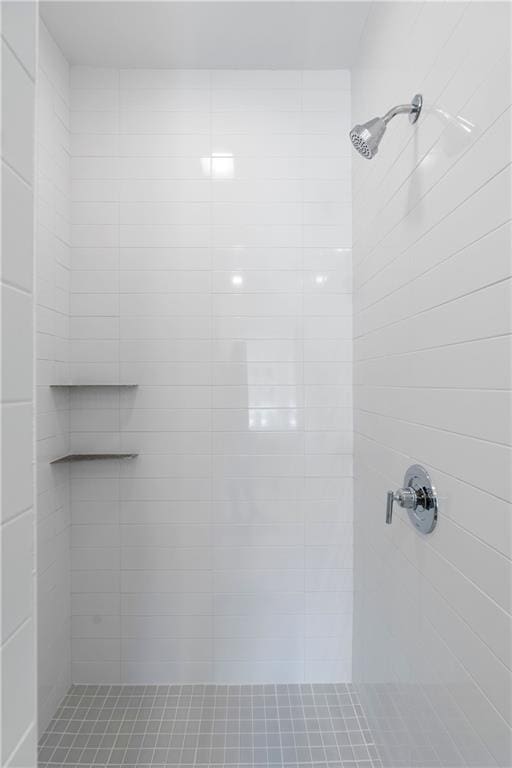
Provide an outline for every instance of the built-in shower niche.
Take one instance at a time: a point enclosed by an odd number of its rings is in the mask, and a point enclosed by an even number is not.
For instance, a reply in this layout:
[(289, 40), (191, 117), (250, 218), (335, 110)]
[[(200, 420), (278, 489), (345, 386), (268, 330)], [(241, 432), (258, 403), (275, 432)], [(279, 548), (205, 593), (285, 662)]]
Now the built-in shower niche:
[[(91, 451), (85, 452), (81, 452), (73, 451), (50, 460), (50, 465), (55, 465), (87, 461), (110, 460), (129, 460), (137, 457), (139, 453), (133, 452), (107, 452), (95, 451), (91, 449)], [(85, 391), (108, 388), (126, 389), (134, 389), (138, 384), (128, 383), (117, 384), (113, 383), (87, 383), (63, 383), (50, 385), (50, 389), (65, 390)]]

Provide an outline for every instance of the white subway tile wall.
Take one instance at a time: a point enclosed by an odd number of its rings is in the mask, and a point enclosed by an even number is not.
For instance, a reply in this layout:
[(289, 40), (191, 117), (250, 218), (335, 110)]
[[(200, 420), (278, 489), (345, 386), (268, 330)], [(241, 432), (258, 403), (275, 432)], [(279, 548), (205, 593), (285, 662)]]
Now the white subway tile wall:
[(35, 559), (34, 554), (33, 397), (33, 290), (34, 228), (33, 223), (35, 67), (34, 56), (37, 27), (36, 3), (3, 2), (0, 23), (1, 39), (1, 266), (0, 280), (1, 300), (1, 369), (0, 392), (2, 435), (1, 460), (0, 573), (1, 596), (0, 631), (0, 675), (2, 691), (0, 710), (0, 765), (22, 768), (36, 763), (35, 625), (34, 616)]
[(69, 392), (61, 389), (52, 389), (50, 385), (67, 383), (69, 379), (69, 310), (71, 253), (70, 222), (69, 66), (44, 24), (39, 27), (37, 126), (37, 176), (36, 303), (36, 407), (37, 467), (38, 635), (38, 709), (39, 731), (43, 732), (71, 683), (70, 556), (70, 539), (71, 521), (68, 465), (49, 466), (51, 460), (68, 452), (69, 442)]
[[(355, 602), (354, 673), (373, 728), (379, 730), (383, 763), (394, 768), (413, 764), (510, 766), (511, 635), (510, 630), (510, 359), (510, 8), (508, 3), (377, 3), (369, 16), (352, 85), (354, 122), (362, 122), (421, 91), (427, 105), (415, 129), (398, 117), (389, 127), (375, 161), (354, 158), (355, 445)], [(440, 497), (440, 518), (435, 532), (426, 539), (413, 529), (406, 514), (398, 511), (391, 527), (384, 524), (385, 492), (401, 485), (406, 468), (420, 462), (430, 471)], [(428, 701), (438, 719), (419, 726)], [(405, 724), (408, 738), (396, 737)]]
[(136, 383), (138, 388), (73, 393), (70, 429), (73, 449), (138, 450), (140, 457), (127, 463), (97, 462), (72, 468), (72, 676), (75, 683), (137, 683), (349, 681), (351, 674), (352, 553), (351, 158), (346, 136), (350, 122), (349, 72), (110, 70), (74, 67), (71, 71), (72, 278), (71, 282), (70, 369), (73, 380)]

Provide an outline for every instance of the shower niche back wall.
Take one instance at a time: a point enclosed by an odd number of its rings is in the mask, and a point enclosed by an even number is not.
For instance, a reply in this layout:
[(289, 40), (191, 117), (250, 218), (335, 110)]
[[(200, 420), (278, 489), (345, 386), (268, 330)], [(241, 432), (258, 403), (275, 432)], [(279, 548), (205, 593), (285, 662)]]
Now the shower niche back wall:
[[(351, 675), (352, 571), (351, 214), (350, 191), (350, 84), (348, 71), (204, 71), (71, 69), (42, 25), (41, 67), (51, 87), (41, 90), (51, 130), (41, 125), (48, 152), (68, 187), (70, 206), (67, 224), (58, 231), (42, 216), (39, 230), (60, 245), (54, 266), (60, 289), (39, 300), (60, 322), (39, 330), (39, 394), (48, 415), (38, 439), (41, 491), (58, 500), (46, 506), (48, 560), (47, 591), (70, 569), (71, 604), (59, 623), (60, 643), (53, 642), (54, 622), (47, 622), (38, 668), (49, 671), (39, 694), (49, 718), (66, 683), (110, 683), (347, 681)], [(132, 462), (100, 461), (48, 468), (48, 459), (64, 451), (138, 451)], [(50, 391), (49, 384), (137, 384), (132, 388), (104, 387)], [(65, 659), (66, 628), (70, 628), (70, 660), (64, 678), (56, 654)], [(39, 166), (40, 189), (47, 189), (51, 163)]]

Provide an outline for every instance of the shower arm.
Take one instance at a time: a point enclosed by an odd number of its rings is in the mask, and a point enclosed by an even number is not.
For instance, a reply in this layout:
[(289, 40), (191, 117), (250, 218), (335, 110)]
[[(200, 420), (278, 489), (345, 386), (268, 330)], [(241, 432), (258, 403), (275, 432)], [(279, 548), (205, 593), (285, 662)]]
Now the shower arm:
[(418, 119), (422, 106), (422, 95), (416, 94), (411, 103), (399, 105), (392, 107), (382, 118), (385, 124), (387, 125), (393, 117), (399, 114), (409, 114), (409, 119), (412, 124)]
[(410, 104), (405, 104), (396, 106), (390, 109), (382, 118), (386, 124), (394, 117), (399, 114), (412, 114), (418, 110)]
[(405, 104), (403, 105), (399, 105), (392, 108), (385, 114), (382, 118), (386, 124), (394, 117), (399, 114), (409, 114), (416, 110), (409, 104)]

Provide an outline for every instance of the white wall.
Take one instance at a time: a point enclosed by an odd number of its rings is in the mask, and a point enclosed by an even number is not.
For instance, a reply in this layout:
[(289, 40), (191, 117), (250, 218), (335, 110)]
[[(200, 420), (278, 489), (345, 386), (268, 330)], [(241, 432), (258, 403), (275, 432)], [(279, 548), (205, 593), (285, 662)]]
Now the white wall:
[(1, 277), (1, 424), (2, 430), (0, 548), (1, 569), (0, 668), (1, 686), (0, 763), (6, 766), (34, 766), (36, 737), (35, 668), (33, 456), (33, 207), (35, 61), (37, 20), (35, 3), (3, 2), (2, 6), (1, 99), (2, 127), (1, 162), (2, 242)]
[(351, 516), (351, 267), (350, 148), (344, 138), (348, 129), (350, 92), (348, 73), (100, 70), (73, 68), (71, 78), (73, 237), (71, 368), (75, 381), (138, 383), (138, 390), (78, 392), (73, 397), (71, 432), (73, 448), (138, 449), (141, 456), (130, 464), (96, 463), (72, 468), (73, 682), (129, 683), (179, 681), (247, 682), (349, 679), (351, 668), (352, 539)]
[(43, 732), (71, 682), (70, 573), (70, 528), (69, 469), (67, 465), (50, 466), (49, 461), (66, 453), (69, 445), (69, 391), (50, 389), (50, 384), (63, 383), (69, 380), (68, 357), (70, 270), (69, 66), (45, 26), (40, 24), (37, 120), (38, 162), (37, 175), (36, 303), (37, 411), (38, 523), (37, 538), (38, 560), (38, 709), (39, 731)]
[[(403, 117), (392, 121), (375, 160), (354, 159), (355, 445), (355, 606), (354, 673), (372, 713), (371, 724), (379, 730), (385, 766), (408, 766), (412, 764), (510, 766), (511, 637), (510, 632), (510, 403), (507, 392), (510, 378), (510, 230), (510, 9), (507, 3), (376, 3), (368, 21), (352, 83), (354, 122), (361, 122), (422, 91), (427, 106), (414, 130)], [(416, 533), (404, 512), (397, 511), (392, 526), (384, 525), (385, 490), (401, 486), (406, 467), (418, 461), (429, 469), (440, 495), (440, 523), (428, 538)]]

